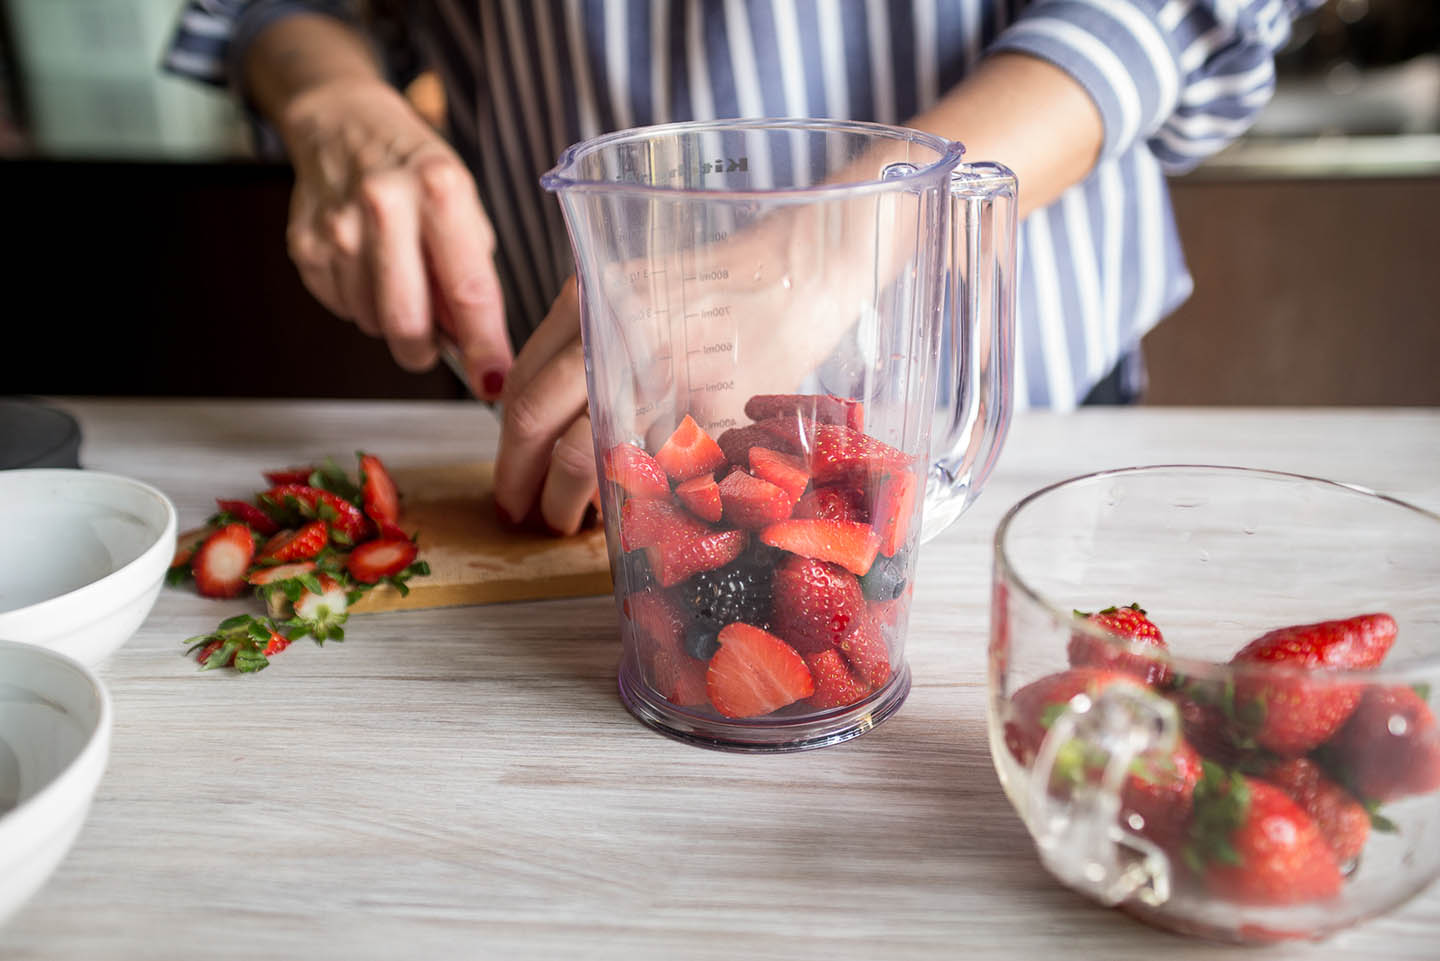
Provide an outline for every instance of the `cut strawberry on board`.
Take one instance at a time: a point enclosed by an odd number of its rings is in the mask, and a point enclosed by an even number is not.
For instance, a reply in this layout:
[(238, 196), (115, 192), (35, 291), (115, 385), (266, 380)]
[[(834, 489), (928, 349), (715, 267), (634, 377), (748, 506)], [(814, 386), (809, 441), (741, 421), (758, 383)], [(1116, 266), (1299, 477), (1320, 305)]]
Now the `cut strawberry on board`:
[(670, 494), (669, 479), (659, 463), (641, 448), (633, 444), (624, 443), (612, 448), (602, 457), (604, 473), (607, 479), (621, 487), (630, 497), (646, 499), (668, 498)]
[(718, 483), (718, 492), (722, 501), (724, 521), (734, 527), (750, 530), (763, 528), (789, 516), (795, 501), (783, 488), (737, 469)]
[(716, 523), (721, 520), (723, 512), (723, 504), (718, 486), (712, 474), (705, 474), (690, 479), (676, 486), (675, 493), (676, 497), (684, 507), (697, 517), (711, 523)]
[(874, 511), (874, 526), (881, 536), (880, 553), (887, 557), (894, 556), (906, 543), (915, 506), (919, 484), (915, 475), (907, 470), (887, 476), (879, 485)]
[(190, 563), (196, 551), (217, 529), (213, 526), (207, 526), (182, 533), (177, 538), (176, 549), (170, 565), (172, 570)]
[(317, 466), (309, 466), (293, 467), (263, 472), (263, 476), (271, 487), (293, 484), (308, 484), (310, 477), (316, 472)]
[(333, 492), (301, 484), (289, 484), (274, 487), (260, 495), (261, 506), (276, 515), (298, 514), (300, 518), (325, 520), (330, 526), (332, 540), (345, 546), (361, 542), (373, 535), (375, 527), (359, 507)]
[(696, 538), (711, 532), (711, 528), (668, 500), (647, 500), (629, 499), (621, 507), (620, 532), (622, 550), (629, 551), (656, 546), (664, 541), (675, 542)]
[(757, 423), (729, 429), (721, 433), (717, 441), (729, 464), (742, 468), (750, 464), (749, 451), (752, 447), (759, 446), (765, 447), (772, 446), (773, 440), (771, 432)]
[(872, 689), (859, 678), (837, 650), (830, 648), (806, 656), (805, 661), (811, 672), (815, 690), (807, 702), (812, 708), (823, 709), (848, 706), (862, 700)]
[(308, 635), (318, 642), (344, 639), (343, 623), (347, 620), (350, 597), (346, 587), (336, 579), (326, 574), (320, 574), (316, 576), (321, 590), (318, 594), (307, 589), (293, 604), (293, 617), (283, 625), (289, 630), (287, 636), (292, 640)]
[(1169, 664), (1164, 660), (1125, 650), (1125, 644), (1154, 648), (1158, 651), (1168, 651), (1160, 630), (1149, 618), (1145, 610), (1133, 603), (1127, 606), (1112, 606), (1093, 613), (1076, 612), (1078, 616), (1117, 638), (1114, 642), (1078, 632), (1073, 632), (1067, 648), (1069, 661), (1072, 666), (1091, 666), (1123, 671), (1132, 674), (1149, 683), (1160, 686), (1168, 682), (1170, 675)]
[(246, 579), (251, 586), (264, 586), (299, 577), (304, 574), (314, 572), (317, 566), (313, 559), (294, 563), (282, 564), (273, 567), (255, 568), (251, 570)]
[[(1253, 737), (1261, 746), (1281, 756), (1299, 756), (1327, 741), (1345, 722), (1358, 705), (1364, 691), (1360, 685), (1328, 683), (1322, 675), (1313, 680), (1302, 676), (1270, 678), (1259, 672), (1240, 672), (1235, 685), (1236, 716), (1255, 719)], [(1297, 668), (1316, 675), (1335, 670), (1366, 670), (1378, 667), (1396, 638), (1396, 623), (1388, 614), (1376, 613), (1340, 620), (1281, 628), (1257, 638), (1235, 655), (1231, 664)]]
[(329, 542), (329, 534), (325, 521), (315, 520), (296, 530), (279, 532), (264, 545), (255, 559), (258, 564), (281, 564), (311, 559), (319, 555)]
[(800, 654), (778, 637), (752, 625), (737, 623), (725, 626), (719, 633), (720, 648), (710, 660), (706, 681), (709, 701), (720, 714), (730, 718), (753, 717), (768, 714), (813, 694), (815, 689), (810, 671)]
[(218, 598), (236, 597), (247, 587), (245, 577), (256, 549), (252, 532), (244, 524), (233, 523), (224, 526), (209, 536), (195, 553), (191, 563), (197, 589), (204, 596)]
[(263, 511), (249, 502), (237, 500), (216, 499), (217, 507), (227, 522), (233, 521), (245, 524), (262, 536), (272, 535), (279, 530), (279, 525)]
[(773, 609), (776, 632), (803, 653), (808, 655), (835, 648), (865, 614), (865, 602), (856, 576), (837, 565), (805, 557), (788, 556), (776, 567), (774, 576)]
[(373, 540), (357, 546), (351, 551), (345, 563), (345, 568), (356, 581), (365, 584), (375, 584), (383, 578), (397, 575), (413, 563), (418, 553), (418, 546), (410, 539), (391, 539), (387, 540)]
[(812, 519), (841, 521), (868, 524), (869, 518), (861, 493), (852, 487), (817, 487), (805, 492), (791, 516), (797, 519)]
[(378, 456), (361, 453), (359, 459), (363, 512), (380, 527), (397, 524), (399, 516), (399, 493), (396, 485)]
[(722, 567), (734, 561), (744, 552), (748, 540), (746, 532), (739, 530), (726, 530), (714, 531), (707, 529), (705, 533), (696, 536), (662, 540), (656, 544), (645, 548), (647, 560), (658, 583), (663, 587), (671, 587), (701, 572)]
[(625, 608), (635, 628), (638, 643), (637, 650), (649, 684), (667, 700), (680, 706), (699, 706), (707, 703), (706, 676), (708, 663), (690, 656), (684, 651), (683, 640), (688, 620), (682, 609), (664, 594), (647, 591), (626, 598)]
[(836, 563), (857, 575), (864, 575), (872, 565), (878, 552), (880, 538), (869, 525), (851, 522), (805, 519), (790, 519), (770, 525), (762, 530), (761, 538), (766, 544), (798, 555)]
[(785, 416), (802, 416), (813, 422), (845, 426), (858, 431), (864, 428), (864, 409), (863, 402), (831, 395), (754, 395), (746, 403), (744, 411), (747, 416), (756, 421)]
[(654, 457), (672, 480), (679, 482), (713, 471), (725, 463), (726, 457), (719, 445), (687, 414)]
[(809, 471), (799, 458), (762, 447), (752, 447), (749, 452), (751, 472), (756, 476), (781, 488), (789, 495), (792, 504), (796, 503), (808, 487), (810, 479)]

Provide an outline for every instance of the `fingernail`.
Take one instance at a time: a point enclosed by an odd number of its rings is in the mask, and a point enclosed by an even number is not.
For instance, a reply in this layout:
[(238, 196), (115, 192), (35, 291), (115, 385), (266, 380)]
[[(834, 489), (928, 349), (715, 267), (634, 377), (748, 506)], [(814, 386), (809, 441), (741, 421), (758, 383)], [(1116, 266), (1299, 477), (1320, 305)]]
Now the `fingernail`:
[(489, 397), (497, 397), (502, 393), (505, 382), (505, 372), (499, 369), (491, 369), (483, 374), (481, 380), (482, 388)]

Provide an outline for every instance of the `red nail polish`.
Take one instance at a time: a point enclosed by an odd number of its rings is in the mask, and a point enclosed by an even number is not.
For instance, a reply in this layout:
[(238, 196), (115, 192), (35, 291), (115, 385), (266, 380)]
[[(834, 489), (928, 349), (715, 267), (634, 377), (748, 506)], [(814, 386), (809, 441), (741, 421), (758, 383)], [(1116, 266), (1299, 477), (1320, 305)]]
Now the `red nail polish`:
[(503, 371), (493, 368), (482, 376), (482, 387), (486, 394), (493, 397), (501, 394), (505, 383), (505, 375)]

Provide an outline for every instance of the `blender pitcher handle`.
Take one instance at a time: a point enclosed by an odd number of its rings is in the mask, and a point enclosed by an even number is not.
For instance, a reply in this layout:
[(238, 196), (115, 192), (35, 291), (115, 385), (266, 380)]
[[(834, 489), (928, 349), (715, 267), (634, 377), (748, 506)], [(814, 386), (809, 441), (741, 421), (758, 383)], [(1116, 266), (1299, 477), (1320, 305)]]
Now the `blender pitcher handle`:
[(995, 162), (962, 163), (951, 175), (948, 294), (943, 303), (947, 317), (948, 350), (941, 354), (937, 385), (946, 395), (937, 403), (921, 539), (926, 542), (943, 531), (972, 504), (992, 470), (1008, 430), (1013, 402), (1015, 311), (1016, 232), (1018, 183), (1013, 171)]

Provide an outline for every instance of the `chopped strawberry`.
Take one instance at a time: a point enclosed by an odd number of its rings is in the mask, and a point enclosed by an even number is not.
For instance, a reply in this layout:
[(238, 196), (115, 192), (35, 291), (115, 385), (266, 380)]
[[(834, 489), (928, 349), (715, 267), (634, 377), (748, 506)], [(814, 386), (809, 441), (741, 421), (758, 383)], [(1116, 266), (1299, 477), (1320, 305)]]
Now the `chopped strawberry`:
[(1252, 641), (1231, 660), (1232, 665), (1254, 665), (1303, 669), (1287, 677), (1269, 677), (1270, 670), (1236, 672), (1235, 699), (1237, 717), (1258, 719), (1253, 736), (1260, 745), (1281, 756), (1298, 756), (1327, 741), (1345, 722), (1360, 702), (1363, 691), (1360, 685), (1328, 683), (1322, 675), (1312, 680), (1303, 674), (1340, 670), (1369, 670), (1379, 665), (1396, 638), (1396, 623), (1388, 614), (1376, 613), (1340, 620), (1281, 628)]
[(783, 488), (737, 469), (718, 483), (718, 492), (722, 502), (724, 519), (730, 525), (745, 529), (760, 529), (788, 517), (795, 501)]
[(606, 478), (618, 485), (632, 498), (668, 498), (670, 494), (669, 482), (666, 473), (659, 463), (641, 448), (631, 443), (622, 443), (608, 451), (603, 458), (603, 467)]
[(293, 531), (282, 531), (276, 534), (264, 545), (256, 559), (258, 564), (278, 564), (313, 559), (328, 545), (329, 535), (326, 523), (317, 519)]
[(750, 448), (749, 455), (751, 471), (754, 475), (783, 489), (789, 496), (792, 504), (798, 501), (809, 485), (810, 475), (804, 464), (799, 458), (758, 446)]
[(812, 479), (817, 485), (840, 481), (853, 482), (863, 480), (872, 474), (886, 474), (906, 470), (912, 459), (897, 449), (863, 433), (845, 426), (833, 424), (816, 424), (801, 417), (779, 417), (760, 422), (785, 451), (798, 454), (810, 468)]
[(804, 654), (808, 655), (835, 648), (865, 614), (865, 602), (858, 582), (854, 575), (837, 565), (805, 557), (783, 556), (774, 573), (773, 614), (777, 633)]
[(627, 597), (626, 610), (635, 627), (638, 653), (648, 682), (665, 699), (680, 706), (698, 706), (707, 703), (706, 679), (707, 663), (685, 654), (683, 641), (687, 620), (682, 610), (664, 594), (648, 591)]
[(418, 546), (409, 539), (380, 540), (376, 539), (357, 546), (351, 551), (345, 563), (346, 569), (355, 580), (361, 583), (375, 583), (386, 577), (398, 574), (414, 561), (418, 553)]
[(280, 526), (267, 514), (249, 502), (237, 500), (217, 499), (217, 506), (221, 512), (228, 515), (235, 521), (246, 524), (259, 534), (266, 536), (276, 533)]
[(207, 597), (225, 598), (238, 596), (246, 587), (245, 576), (254, 555), (254, 539), (248, 527), (240, 523), (232, 523), (221, 528), (209, 536), (195, 554), (191, 564), (198, 592)]
[(343, 640), (344, 632), (341, 626), (348, 617), (349, 598), (345, 587), (331, 576), (322, 573), (316, 576), (322, 591), (318, 594), (308, 590), (292, 605), (297, 629), (290, 635), (293, 640), (308, 633), (318, 641), (330, 639)]
[(1367, 841), (1371, 825), (1371, 817), (1362, 804), (1341, 786), (1328, 778), (1317, 764), (1308, 758), (1295, 758), (1274, 763), (1264, 771), (1264, 779), (1280, 788), (1311, 817), (1328, 843), (1337, 862), (1342, 866), (1359, 856)]
[(905, 545), (914, 511), (919, 485), (916, 475), (907, 470), (888, 475), (880, 484), (874, 510), (874, 526), (881, 536), (880, 553), (887, 557), (893, 556)]
[(755, 446), (771, 446), (773, 442), (771, 432), (756, 423), (740, 427), (728, 429), (721, 434), (717, 441), (729, 464), (739, 467), (745, 467), (750, 463), (749, 450)]
[(1094, 613), (1084, 614), (1077, 612), (1077, 616), (1113, 636), (1114, 640), (1098, 638), (1078, 630), (1073, 632), (1067, 648), (1070, 665), (1103, 667), (1132, 674), (1151, 684), (1163, 686), (1170, 678), (1170, 667), (1164, 659), (1125, 649), (1129, 647), (1154, 648), (1157, 654), (1169, 650), (1158, 627), (1149, 619), (1145, 610), (1133, 603), (1125, 607), (1111, 606)]
[(873, 563), (879, 548), (880, 538), (868, 525), (850, 522), (806, 519), (790, 519), (773, 524), (761, 531), (761, 539), (768, 545), (799, 555), (837, 563), (858, 575), (864, 575)]
[(735, 530), (712, 531), (707, 529), (705, 533), (692, 537), (667, 540), (645, 548), (652, 572), (662, 587), (671, 587), (701, 572), (722, 567), (734, 561), (744, 552), (748, 539), (745, 531)]
[(362, 501), (364, 513), (379, 526), (394, 525), (399, 519), (399, 491), (388, 471), (377, 456), (369, 454), (360, 454), (359, 465), (362, 488)]
[(274, 487), (260, 495), (262, 504), (269, 505), (279, 512), (293, 510), (304, 518), (326, 520), (330, 525), (332, 538), (344, 545), (362, 542), (372, 536), (375, 528), (359, 507), (332, 492), (302, 484), (289, 484)]
[(226, 642), (218, 638), (206, 643), (202, 648), (196, 659), (201, 666), (212, 668), (226, 666), (233, 661), (234, 650), (229, 651), (229, 656), (225, 658), (223, 664), (218, 658), (213, 665), (208, 663)]
[(215, 532), (216, 528), (207, 526), (182, 533), (177, 536), (176, 548), (170, 565), (171, 569), (189, 564), (198, 548)]
[(263, 476), (271, 487), (294, 484), (307, 485), (313, 473), (318, 469), (314, 466), (302, 466), (263, 472)]
[(812, 675), (815, 691), (808, 701), (809, 706), (819, 709), (848, 706), (862, 700), (872, 689), (858, 677), (837, 650), (830, 648), (804, 657)]
[(1440, 791), (1440, 728), (1425, 699), (1414, 689), (1404, 686), (1375, 687), (1367, 688), (1359, 706), (1324, 750), (1325, 760), (1353, 793), (1368, 801), (1385, 802), (1408, 796)]
[(742, 623), (726, 625), (719, 633), (720, 648), (710, 660), (706, 681), (710, 703), (722, 715), (733, 718), (765, 715), (813, 694), (815, 689), (810, 671), (800, 654), (782, 640), (759, 628)]
[(830, 520), (860, 523), (868, 523), (869, 517), (859, 491), (847, 486), (843, 487), (815, 487), (801, 497), (792, 515), (795, 519), (809, 519)]
[(303, 574), (315, 571), (316, 565), (312, 559), (293, 563), (283, 564), (272, 567), (258, 568), (251, 571), (247, 576), (246, 581), (253, 586), (264, 586), (297, 577)]
[(866, 609), (852, 623), (850, 630), (836, 643), (838, 649), (863, 681), (873, 689), (883, 686), (889, 679), (891, 672), (888, 649), (879, 627)]
[(713, 471), (725, 463), (726, 457), (719, 445), (687, 414), (655, 456), (655, 460), (661, 465), (672, 480), (679, 482)]
[(747, 416), (756, 421), (788, 415), (800, 415), (817, 423), (842, 425), (855, 430), (864, 430), (864, 409), (863, 402), (831, 395), (754, 395), (746, 403), (744, 411)]
[(703, 474), (680, 483), (675, 490), (676, 497), (691, 513), (708, 522), (715, 523), (720, 521), (723, 513), (723, 504), (718, 486), (712, 474)]
[(672, 542), (696, 538), (710, 532), (710, 528), (668, 500), (651, 500), (629, 499), (621, 506), (620, 533), (622, 549), (628, 551), (651, 547), (666, 541)]

